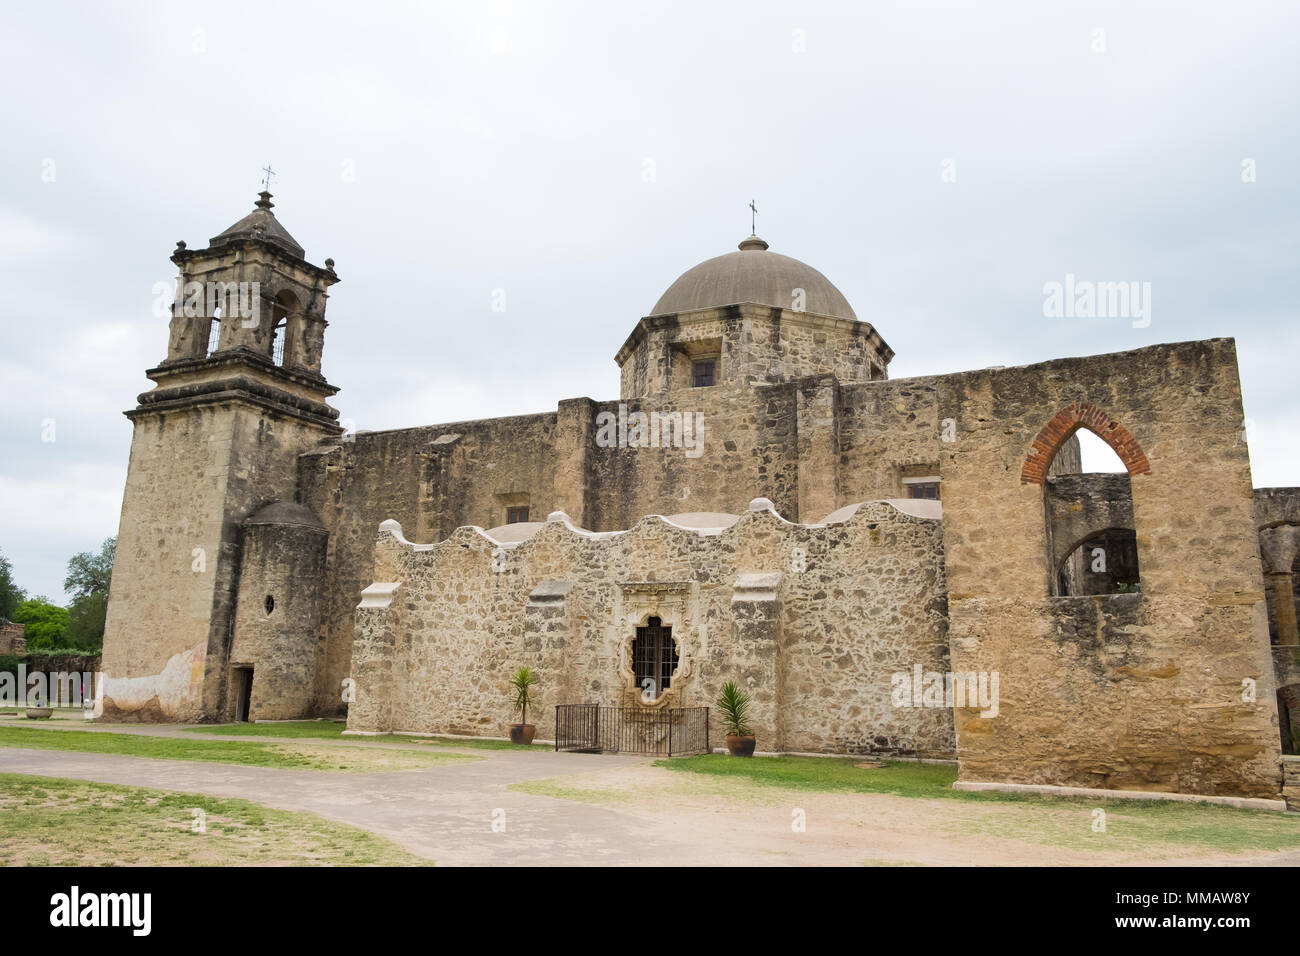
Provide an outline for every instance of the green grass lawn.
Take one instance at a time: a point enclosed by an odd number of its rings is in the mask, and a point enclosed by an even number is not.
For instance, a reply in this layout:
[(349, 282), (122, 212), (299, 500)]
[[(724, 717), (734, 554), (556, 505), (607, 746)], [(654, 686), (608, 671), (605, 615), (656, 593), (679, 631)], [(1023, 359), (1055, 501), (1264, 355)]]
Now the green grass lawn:
[(276, 810), (246, 801), (123, 786), (14, 774), (0, 774), (0, 865), (102, 866), (107, 865), (206, 865), (243, 866), (346, 865), (350, 866), (429, 865), (429, 861), (412, 855), (378, 836), (307, 813)]
[(513, 744), (506, 740), (495, 740), (483, 738), (424, 737), (390, 734), (375, 736), (342, 736), (346, 727), (344, 723), (327, 720), (305, 720), (280, 722), (227, 724), (184, 728), (186, 732), (233, 736), (334, 739), (355, 743), (378, 742), (494, 750), (528, 750), (540, 752), (551, 752), (551, 746), (535, 744), (529, 747)]
[(655, 766), (677, 771), (741, 778), (755, 783), (795, 790), (838, 791), (889, 793), (909, 797), (952, 797), (985, 796), (954, 791), (950, 788), (958, 776), (955, 766), (900, 761), (888, 762), (881, 769), (861, 770), (855, 764), (871, 761), (867, 758), (771, 757), (737, 758), (718, 754), (655, 761)]
[[(953, 791), (952, 785), (957, 776), (957, 767), (893, 761), (876, 770), (856, 767), (866, 758), (764, 757), (741, 759), (714, 754), (656, 761), (655, 766), (678, 772), (787, 790), (879, 794), (949, 800), (989, 805), (956, 814), (948, 825), (954, 832), (971, 833), (1075, 849), (1099, 850), (1183, 847), (1203, 851), (1279, 850), (1300, 847), (1300, 815), (1240, 809), (1211, 804), (1161, 800), (1107, 799), (1103, 797), (1065, 797), (1017, 793)], [(1098, 834), (1088, 825), (1096, 808), (1104, 808), (1109, 822), (1105, 831)]]
[(111, 733), (99, 731), (70, 731), (5, 725), (0, 727), (0, 746), (196, 761), (204, 761), (292, 769), (374, 772), (424, 768), (434, 764), (479, 759), (471, 755), (358, 747), (328, 747), (249, 741), (217, 741)]

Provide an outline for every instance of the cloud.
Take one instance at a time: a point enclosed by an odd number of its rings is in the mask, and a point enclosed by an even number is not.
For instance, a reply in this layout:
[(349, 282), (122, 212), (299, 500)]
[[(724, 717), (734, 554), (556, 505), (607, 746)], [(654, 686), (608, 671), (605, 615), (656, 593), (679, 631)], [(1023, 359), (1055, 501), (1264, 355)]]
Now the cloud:
[[(116, 525), (131, 428), (123, 417), (166, 348), (166, 321), (152, 316), (152, 286), (174, 274), (168, 258), (178, 238), (197, 248), (248, 212), (266, 162), (276, 167), (275, 212), (316, 263), (332, 255), (344, 281), (331, 291), (324, 363), (342, 414), (369, 430), (552, 410), (562, 397), (617, 398), (616, 351), (637, 321), (681, 271), (733, 248), (749, 232), (749, 199), (759, 200), (759, 231), (773, 246), (822, 270), (896, 351), (895, 377), (1031, 362), (1210, 336), (1236, 336), (1257, 483), (1300, 484), (1294, 387), (1293, 249), (1300, 248), (1297, 85), (1300, 9), (1263, 5), (1188, 18), (1176, 4), (901, 3), (608, 6), (595, 4), (337, 5), (323, 18), (311, 7), (237, 1), (223, 4), (5, 8), (0, 27), (10, 42), (0, 75), (9, 90), (0, 215), (0, 434), (7, 507), (0, 514), (0, 546), (28, 588), (57, 592), (67, 555), (95, 547)], [(1044, 319), (1041, 287), (1069, 272), (1099, 281), (1150, 280), (1155, 294), (1151, 326)], [(57, 443), (40, 442), (43, 419), (57, 420)], [(57, 536), (29, 517), (53, 509)], [(1257, 181), (1241, 182), (1242, 159), (1256, 161)], [(505, 314), (490, 310), (496, 288), (509, 296)], [(56, 181), (42, 180), (43, 160), (56, 160)], [(1105, 52), (1092, 52), (1095, 29), (1105, 29)], [(940, 178), (950, 158), (956, 181)]]

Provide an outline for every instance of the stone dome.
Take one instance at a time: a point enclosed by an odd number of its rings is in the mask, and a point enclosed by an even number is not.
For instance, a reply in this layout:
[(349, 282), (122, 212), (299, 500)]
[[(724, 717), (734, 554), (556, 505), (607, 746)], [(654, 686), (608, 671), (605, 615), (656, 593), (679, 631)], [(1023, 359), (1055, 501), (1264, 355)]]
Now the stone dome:
[(752, 303), (789, 309), (793, 307), (794, 289), (804, 289), (804, 312), (857, 321), (856, 315), (841, 292), (819, 271), (796, 259), (768, 251), (768, 243), (756, 236), (751, 236), (739, 244), (739, 250), (704, 261), (683, 273), (660, 298), (649, 315), (680, 313), (741, 303)]

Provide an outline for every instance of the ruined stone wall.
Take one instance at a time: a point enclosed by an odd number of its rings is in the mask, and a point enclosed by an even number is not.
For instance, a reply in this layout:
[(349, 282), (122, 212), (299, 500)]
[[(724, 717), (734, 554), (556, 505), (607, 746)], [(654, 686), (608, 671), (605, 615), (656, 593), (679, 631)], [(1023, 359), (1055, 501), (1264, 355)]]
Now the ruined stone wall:
[(754, 726), (762, 749), (951, 755), (953, 739), (948, 709), (894, 706), (893, 674), (948, 670), (939, 521), (906, 515), (885, 503), (864, 505), (841, 523), (819, 527), (793, 525), (767, 510), (745, 512), (733, 527), (707, 535), (648, 516), (622, 535), (592, 535), (552, 520), (525, 542), (504, 548), (471, 528), (458, 529), (448, 541), (426, 547), (406, 544), (386, 528), (376, 553), (375, 584), (358, 610), (354, 668), (358, 698), (349, 711), (349, 730), (471, 733), (501, 736), (515, 719), (505, 681), (514, 669), (526, 663), (541, 672), (541, 703), (533, 718), (543, 738), (553, 734), (554, 704), (591, 702), (640, 706), (629, 650), (637, 626), (654, 614), (672, 627), (681, 660), (670, 690), (654, 706), (712, 706), (723, 682), (735, 679), (754, 693)]
[(22, 654), (26, 652), (25, 625), (20, 623), (4, 622), (0, 624), (0, 654)]
[[(999, 670), (1003, 712), (991, 721), (961, 710), (955, 715), (962, 779), (1277, 797), (1280, 781), (1277, 718), (1246, 448), (1240, 437), (1242, 410), (1234, 346), (1231, 340), (1212, 340), (936, 378), (938, 417), (957, 421), (956, 441), (943, 447), (944, 526), (953, 666), (960, 670)], [(1130, 469), (1142, 593), (1073, 598), (1050, 598), (1041, 466), (1044, 451), (1067, 430), (1079, 415), (1113, 438)], [(1242, 699), (1247, 678), (1258, 687), (1253, 700)]]
[[(1300, 488), (1254, 488), (1254, 507), (1256, 524), (1263, 539), (1266, 529), (1293, 526), (1300, 527)], [(1268, 600), (1268, 616), (1270, 639), (1274, 644), (1279, 640), (1275, 590), (1277, 577), (1269, 572), (1275, 569), (1265, 566), (1265, 588)], [(1291, 600), (1293, 605), (1300, 609), (1300, 572), (1300, 554), (1292, 567), (1291, 584)], [(1265, 546), (1261, 539), (1261, 550)]]

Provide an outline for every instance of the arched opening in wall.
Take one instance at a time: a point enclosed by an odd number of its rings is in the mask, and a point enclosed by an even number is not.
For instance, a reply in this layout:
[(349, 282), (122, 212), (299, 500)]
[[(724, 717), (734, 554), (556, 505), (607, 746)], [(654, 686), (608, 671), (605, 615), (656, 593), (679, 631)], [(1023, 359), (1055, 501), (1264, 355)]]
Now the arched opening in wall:
[(285, 344), (285, 336), (287, 325), (286, 319), (282, 319), (274, 327), (272, 333), (272, 362), (278, 366), (284, 366)]
[(210, 356), (218, 350), (220, 340), (221, 322), (221, 310), (219, 306), (214, 312), (214, 317), (209, 320), (209, 325), (206, 348), (205, 349), (205, 356)]
[[(1048, 593), (1057, 597), (1140, 592), (1140, 578), (1131, 483), (1133, 474), (1149, 473), (1145, 456), (1131, 435), (1097, 407), (1076, 405), (1058, 414), (1035, 440), (1034, 449), (1022, 469), (1022, 481), (1042, 482), (1048, 565)], [(1106, 429), (1109, 439), (1104, 439), (1091, 428), (1094, 423)]]
[(1139, 589), (1140, 579), (1137, 560), (1136, 535), (1131, 529), (1107, 529), (1091, 536), (1071, 551), (1057, 571), (1057, 593), (1061, 596), (1072, 596), (1135, 592)]
[(644, 701), (651, 702), (658, 699), (661, 694), (669, 689), (672, 676), (678, 665), (678, 651), (671, 634), (672, 626), (664, 626), (660, 617), (649, 617), (645, 626), (637, 627), (632, 646), (633, 668), (637, 686)]
[(270, 354), (274, 364), (283, 367), (288, 364), (287, 358), (292, 357), (289, 340), (291, 336), (290, 323), (299, 310), (296, 298), (289, 292), (285, 291), (278, 294), (272, 303), (272, 325)]

